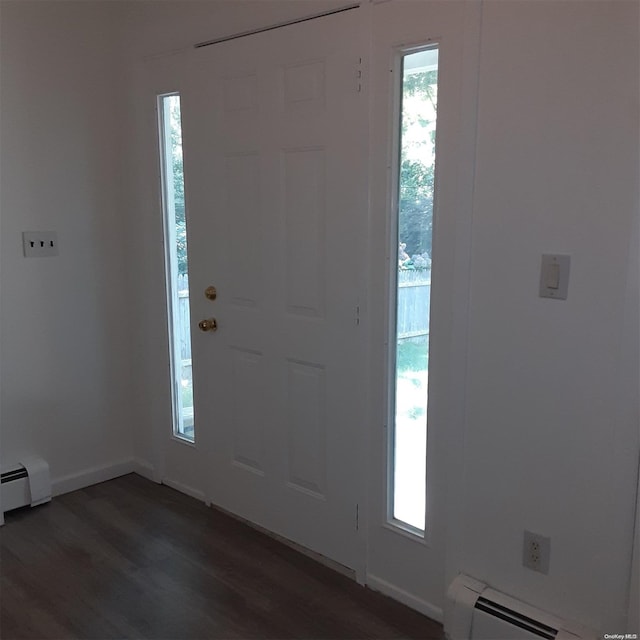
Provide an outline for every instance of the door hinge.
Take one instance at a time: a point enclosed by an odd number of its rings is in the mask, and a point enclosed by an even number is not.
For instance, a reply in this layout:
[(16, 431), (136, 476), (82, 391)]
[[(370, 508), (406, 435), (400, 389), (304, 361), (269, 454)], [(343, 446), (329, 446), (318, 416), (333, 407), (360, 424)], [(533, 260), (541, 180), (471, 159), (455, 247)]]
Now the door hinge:
[(362, 57), (359, 57), (356, 65), (355, 72), (355, 84), (356, 92), (358, 93), (362, 92), (363, 77), (362, 66)]
[(355, 322), (356, 326), (359, 326), (360, 322), (360, 307), (358, 304), (355, 309)]

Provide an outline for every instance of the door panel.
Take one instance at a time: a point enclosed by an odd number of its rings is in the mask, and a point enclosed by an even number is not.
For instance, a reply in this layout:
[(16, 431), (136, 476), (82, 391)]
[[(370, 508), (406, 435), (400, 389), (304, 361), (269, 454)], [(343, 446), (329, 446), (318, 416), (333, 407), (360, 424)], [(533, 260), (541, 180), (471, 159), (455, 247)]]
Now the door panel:
[[(367, 569), (367, 583), (436, 619), (442, 619), (447, 585), (452, 576), (445, 574), (445, 556), (457, 547), (459, 532), (446, 527), (451, 512), (457, 507), (453, 498), (459, 494), (458, 480), (464, 473), (455, 457), (461, 432), (465, 373), (466, 317), (457, 311), (466, 309), (473, 173), (479, 20), (479, 2), (404, 2), (372, 4), (372, 50), (370, 68), (372, 87), (372, 126), (371, 231), (372, 281), (382, 285), (370, 287), (371, 317), (369, 423), (372, 429), (369, 480), (371, 491), (369, 503)], [(435, 45), (438, 49), (437, 124), (431, 304), (429, 328), (427, 450), (417, 454), (426, 457), (426, 477), (419, 493), (425, 490), (426, 524), (423, 536), (392, 519), (394, 441), (389, 436), (395, 387), (395, 368), (388, 344), (394, 341), (395, 289), (397, 262), (384, 257), (398, 254), (398, 236), (392, 230), (397, 223), (398, 195), (391, 192), (394, 179), (389, 173), (399, 155), (400, 89), (400, 55)]]
[[(217, 505), (352, 568), (357, 564), (356, 506), (359, 500), (357, 444), (361, 424), (358, 377), (362, 360), (362, 342), (356, 317), (363, 264), (359, 230), (365, 225), (366, 181), (363, 158), (366, 151), (366, 120), (360, 116), (365, 104), (355, 82), (359, 55), (359, 9), (193, 51), (182, 91), (187, 215), (189, 226), (192, 321), (215, 315), (219, 330), (193, 336), (193, 355), (196, 412), (204, 454), (202, 469), (207, 497)], [(209, 284), (217, 287), (218, 298), (212, 303), (201, 294)]]

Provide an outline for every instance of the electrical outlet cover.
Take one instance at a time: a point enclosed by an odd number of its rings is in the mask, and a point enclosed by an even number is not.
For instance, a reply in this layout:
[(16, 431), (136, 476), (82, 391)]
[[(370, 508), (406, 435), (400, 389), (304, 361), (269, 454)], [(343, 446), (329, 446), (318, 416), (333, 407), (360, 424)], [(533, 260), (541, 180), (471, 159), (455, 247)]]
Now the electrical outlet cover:
[(550, 538), (525, 530), (523, 544), (523, 566), (532, 570), (545, 574), (549, 574), (550, 558)]

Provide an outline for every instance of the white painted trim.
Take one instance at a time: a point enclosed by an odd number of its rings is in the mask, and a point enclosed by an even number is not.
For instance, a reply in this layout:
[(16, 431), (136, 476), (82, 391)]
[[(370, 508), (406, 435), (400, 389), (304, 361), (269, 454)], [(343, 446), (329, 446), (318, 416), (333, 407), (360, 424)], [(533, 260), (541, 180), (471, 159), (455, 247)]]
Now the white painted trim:
[(156, 474), (155, 467), (151, 463), (146, 460), (139, 458), (134, 458), (134, 472), (142, 477), (159, 484), (161, 479), (156, 478)]
[(366, 585), (371, 589), (377, 591), (394, 599), (426, 616), (435, 621), (442, 624), (444, 617), (443, 609), (415, 596), (400, 588), (382, 579), (367, 573)]
[(102, 466), (87, 469), (52, 480), (52, 495), (57, 496), (113, 479), (117, 477), (131, 473), (136, 470), (136, 465), (134, 459), (129, 459)]
[(446, 357), (450, 363), (449, 397), (445, 399), (441, 420), (447, 425), (447, 441), (442, 452), (445, 469), (443, 476), (445, 491), (443, 497), (445, 530), (445, 585), (449, 585), (462, 570), (464, 539), (466, 475), (463, 457), (466, 450), (465, 437), (468, 419), (466, 411), (469, 361), (470, 302), (471, 298), (473, 224), (475, 216), (475, 192), (476, 180), (480, 68), (484, 11), (484, 0), (474, 0), (468, 4), (463, 26), (463, 45), (461, 65), (459, 154), (458, 195), (456, 204), (455, 239), (456, 254), (454, 259), (451, 298), (452, 321), (450, 345)]
[(199, 501), (206, 503), (206, 500), (204, 492), (193, 488), (189, 486), (179, 482), (171, 480), (167, 478), (163, 478), (161, 483), (175, 490), (194, 498)]

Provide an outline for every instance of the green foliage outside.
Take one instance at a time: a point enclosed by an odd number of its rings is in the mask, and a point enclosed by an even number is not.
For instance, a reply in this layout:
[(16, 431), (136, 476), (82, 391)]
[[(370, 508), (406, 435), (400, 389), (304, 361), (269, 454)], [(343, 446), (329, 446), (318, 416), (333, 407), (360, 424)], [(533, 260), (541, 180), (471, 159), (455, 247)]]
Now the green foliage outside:
[(184, 180), (180, 102), (178, 97), (170, 101), (170, 119), (172, 158), (174, 201), (178, 266), (178, 273), (185, 276), (188, 271), (185, 207)]
[(399, 224), (398, 235), (401, 248), (400, 267), (405, 269), (426, 268), (430, 264), (432, 247), (434, 184), (434, 162), (435, 130), (437, 70), (405, 74), (403, 85), (403, 94), (401, 156), (399, 190)]
[[(400, 270), (417, 270), (430, 268), (432, 249), (436, 108), (437, 104), (437, 70), (405, 73), (403, 81), (401, 148), (399, 186), (398, 240), (399, 244), (398, 266)], [(428, 371), (428, 334), (398, 339), (396, 350), (396, 365), (398, 380), (412, 385), (418, 389), (425, 383), (422, 374)], [(415, 403), (405, 386), (397, 399), (400, 407), (404, 401), (407, 414), (411, 419), (421, 419), (427, 407)]]

